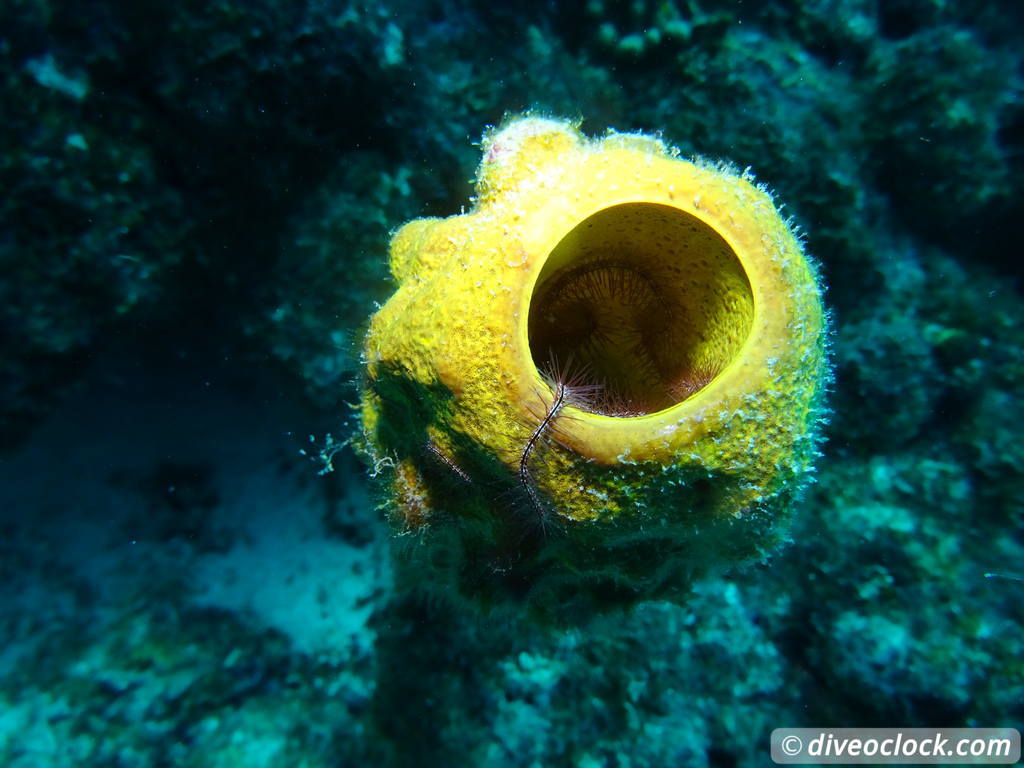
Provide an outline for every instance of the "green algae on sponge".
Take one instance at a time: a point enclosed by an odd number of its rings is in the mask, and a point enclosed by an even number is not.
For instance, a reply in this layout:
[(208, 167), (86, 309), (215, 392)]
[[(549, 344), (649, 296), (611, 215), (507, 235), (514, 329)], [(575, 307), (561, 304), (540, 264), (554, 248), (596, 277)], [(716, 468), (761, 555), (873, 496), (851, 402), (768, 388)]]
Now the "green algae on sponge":
[(386, 509), (398, 531), (419, 534), (408, 550), (454, 580), (463, 595), (491, 601), (521, 595), (542, 612), (684, 594), (693, 578), (713, 567), (764, 556), (783, 537), (791, 507), (813, 469), (828, 373), (827, 330), (818, 275), (766, 190), (728, 168), (681, 160), (658, 139), (634, 133), (587, 140), (571, 123), (525, 116), (485, 137), (473, 208), (463, 215), (409, 221), (392, 238), (390, 265), (398, 289), (371, 319), (364, 343), (365, 374), (358, 445), (380, 482)]

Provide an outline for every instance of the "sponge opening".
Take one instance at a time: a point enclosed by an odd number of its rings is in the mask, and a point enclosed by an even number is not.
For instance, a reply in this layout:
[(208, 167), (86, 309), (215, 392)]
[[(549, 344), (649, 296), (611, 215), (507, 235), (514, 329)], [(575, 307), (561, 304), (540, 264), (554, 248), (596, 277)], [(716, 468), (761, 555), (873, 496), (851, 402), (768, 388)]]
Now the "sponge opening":
[(624, 203), (598, 211), (576, 225), (551, 251), (536, 281), (531, 298), (528, 323), (529, 345), (535, 366), (550, 377), (557, 371), (571, 370), (574, 380), (602, 394), (588, 400), (583, 409), (615, 417), (639, 417), (669, 408), (695, 395), (719, 375), (738, 354), (753, 327), (754, 301), (750, 283), (739, 259), (727, 242), (707, 222), (674, 207), (650, 203)]

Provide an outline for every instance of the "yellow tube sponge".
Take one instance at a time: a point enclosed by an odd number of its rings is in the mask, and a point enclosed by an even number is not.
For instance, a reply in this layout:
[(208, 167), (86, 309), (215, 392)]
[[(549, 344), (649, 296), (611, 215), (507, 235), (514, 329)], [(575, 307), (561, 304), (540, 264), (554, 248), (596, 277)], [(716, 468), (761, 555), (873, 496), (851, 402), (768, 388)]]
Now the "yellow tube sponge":
[(416, 549), (454, 578), (464, 596), (526, 595), (542, 611), (682, 593), (694, 576), (715, 565), (749, 559), (769, 551), (784, 532), (790, 506), (806, 480), (817, 451), (822, 396), (828, 380), (827, 329), (818, 276), (766, 190), (726, 168), (679, 159), (659, 139), (620, 133), (589, 141), (567, 122), (525, 116), (485, 138), (473, 209), (460, 216), (410, 221), (393, 236), (390, 264), (398, 289), (371, 319), (364, 345), (366, 370), (358, 445), (380, 479), (386, 506), (400, 531), (423, 532)]

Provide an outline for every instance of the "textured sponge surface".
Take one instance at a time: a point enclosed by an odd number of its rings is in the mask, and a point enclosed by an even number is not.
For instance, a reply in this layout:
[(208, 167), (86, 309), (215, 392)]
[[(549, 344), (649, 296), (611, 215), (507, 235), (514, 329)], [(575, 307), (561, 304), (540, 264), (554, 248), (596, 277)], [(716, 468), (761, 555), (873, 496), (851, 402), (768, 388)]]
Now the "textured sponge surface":
[[(371, 320), (365, 342), (366, 382), (362, 400), (360, 448), (379, 473), (385, 504), (400, 531), (426, 531), (427, 547), (443, 548), (453, 572), (515, 573), (514, 581), (542, 591), (562, 582), (567, 594), (657, 595), (684, 588), (689, 578), (710, 565), (761, 556), (779, 539), (816, 455), (822, 396), (828, 379), (827, 328), (816, 271), (765, 189), (727, 168), (681, 160), (655, 138), (627, 133), (588, 141), (568, 122), (524, 117), (485, 138), (474, 207), (463, 215), (409, 222), (391, 243), (391, 269), (400, 285)], [(563, 533), (554, 541), (546, 535), (552, 522)]]

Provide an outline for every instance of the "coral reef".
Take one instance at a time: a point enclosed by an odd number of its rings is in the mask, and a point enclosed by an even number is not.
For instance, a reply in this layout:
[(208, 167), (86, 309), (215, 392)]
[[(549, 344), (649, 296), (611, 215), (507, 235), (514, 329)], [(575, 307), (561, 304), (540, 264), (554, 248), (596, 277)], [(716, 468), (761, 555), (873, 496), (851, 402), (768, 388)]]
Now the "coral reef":
[(148, 305), (162, 295), (172, 270), (182, 259), (189, 227), (180, 194), (161, 179), (159, 163), (146, 137), (153, 125), (142, 115), (105, 95), (85, 67), (101, 55), (32, 45), (41, 35), (43, 10), (24, 3), (5, 23), (13, 32), (0, 50), (0, 90), (5, 106), (0, 139), (5, 148), (0, 158), (0, 181), (5, 191), (0, 207), (0, 366), (0, 451), (9, 449), (73, 382), (100, 335), (140, 306)]
[[(1023, 315), (1016, 229), (1024, 218), (1024, 4), (968, 0), (651, 0), (538, 3), (221, 0), (168, 4), (11, 0), (0, 22), (0, 99), (4, 106), (0, 232), (0, 762), (8, 766), (334, 765), (764, 766), (772, 727), (837, 725), (980, 726), (1024, 722), (1024, 617), (1019, 596), (1024, 558)], [(829, 290), (836, 378), (826, 456), (772, 560), (697, 579), (684, 602), (650, 602), (555, 630), (502, 612), (467, 612), (457, 591), (430, 589), (417, 566), (431, 552), (443, 569), (468, 564), (429, 542), (446, 524), (390, 540), (357, 458), (334, 439), (351, 431), (362, 323), (389, 294), (387, 238), (413, 216), (450, 216), (471, 194), (481, 128), (522, 112), (574, 116), (589, 136), (613, 126), (659, 135), (682, 152), (751, 165), (803, 230)], [(473, 498), (481, 471), (439, 443), (419, 458), (446, 496)], [(515, 462), (482, 467), (503, 481), (479, 494), (524, 522), (534, 509)], [(561, 428), (581, 411), (557, 408), (526, 463), (538, 491)], [(552, 387), (537, 379), (537, 405), (513, 432), (522, 443), (552, 412)], [(395, 422), (415, 426), (443, 392), (400, 392), (413, 407)], [(487, 590), (502, 573), (468, 567), (458, 575), (464, 591)], [(545, 530), (525, 530), (521, 548), (565, 540), (553, 513)], [(325, 450), (335, 471), (319, 477)]]

